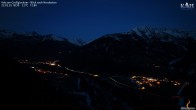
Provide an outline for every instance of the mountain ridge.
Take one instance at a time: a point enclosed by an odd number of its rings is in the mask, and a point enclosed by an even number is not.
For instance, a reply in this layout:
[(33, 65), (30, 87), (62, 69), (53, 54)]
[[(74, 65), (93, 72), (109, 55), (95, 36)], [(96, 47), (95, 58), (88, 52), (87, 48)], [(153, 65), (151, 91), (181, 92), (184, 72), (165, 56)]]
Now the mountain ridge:
[[(188, 68), (184, 68), (183, 72), (177, 67), (172, 67), (182, 61), (184, 62), (184, 59), (191, 59), (187, 56), (194, 56), (195, 52), (194, 53), (196, 41), (193, 36), (190, 36), (190, 34), (183, 31), (181, 36), (176, 34), (172, 35), (168, 33), (156, 32), (152, 28), (152, 30), (148, 37), (147, 34), (139, 34), (134, 31), (127, 33), (119, 33), (106, 35), (99, 38), (85, 45), (80, 47), (77, 51), (74, 52), (67, 58), (62, 62), (68, 67), (80, 70), (92, 72), (97, 72), (97, 71), (105, 73), (114, 74), (127, 73), (131, 73), (138, 72), (136, 73), (155, 74), (153, 75), (160, 74), (168, 74), (172, 75), (177, 74), (186, 74), (184, 70), (189, 71)], [(196, 64), (193, 59), (188, 65), (194, 65)], [(146, 33), (147, 32), (139, 31), (142, 33)], [(192, 70), (195, 71), (195, 69)], [(193, 58), (195, 57), (190, 57)]]

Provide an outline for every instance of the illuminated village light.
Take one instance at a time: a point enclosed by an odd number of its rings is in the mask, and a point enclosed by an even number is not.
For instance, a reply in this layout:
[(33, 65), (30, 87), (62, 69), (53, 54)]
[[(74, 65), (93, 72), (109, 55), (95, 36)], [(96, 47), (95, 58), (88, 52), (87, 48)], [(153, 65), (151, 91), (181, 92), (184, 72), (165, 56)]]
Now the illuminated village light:
[(138, 85), (146, 86), (153, 87), (160, 86), (162, 81), (163, 82), (169, 83), (175, 86), (180, 86), (181, 85), (180, 82), (171, 80), (170, 82), (167, 78), (161, 79), (159, 79), (151, 77), (139, 76), (132, 76), (131, 79), (133, 81)]
[(96, 75), (92, 75), (95, 77), (99, 77), (99, 75), (95, 74)]
[(141, 86), (141, 90), (145, 90), (145, 89), (144, 85), (142, 88)]
[(135, 79), (136, 77), (137, 76), (132, 76), (132, 79)]
[(158, 82), (160, 81), (156, 82), (157, 85), (158, 83), (158, 85), (162, 83)]
[(55, 66), (56, 64), (54, 62), (49, 64), (52, 66)]

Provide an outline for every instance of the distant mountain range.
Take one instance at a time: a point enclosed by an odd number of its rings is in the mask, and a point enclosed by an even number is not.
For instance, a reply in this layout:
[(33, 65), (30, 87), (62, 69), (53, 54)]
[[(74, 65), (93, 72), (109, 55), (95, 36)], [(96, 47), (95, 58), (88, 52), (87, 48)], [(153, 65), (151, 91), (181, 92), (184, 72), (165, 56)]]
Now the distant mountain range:
[(112, 74), (125, 74), (129, 73), (146, 74), (157, 75), (161, 74), (168, 75), (173, 75), (178, 74), (183, 76), (188, 74), (195, 77), (196, 60), (196, 32), (192, 31), (186, 31), (167, 29), (145, 27), (133, 29), (128, 32), (112, 34), (106, 35), (95, 40), (85, 45), (79, 46), (70, 42), (66, 38), (58, 37), (51, 35), (41, 35), (35, 32), (29, 33), (18, 33), (2, 30), (0, 30), (0, 51), (7, 53), (15, 57), (22, 58), (40, 59), (47, 58), (56, 59), (60, 59), (62, 63), (68, 67), (78, 70), (89, 72), (98, 72)]
[(66, 38), (58, 37), (55, 36), (50, 34), (48, 35), (41, 35), (35, 32), (29, 33), (19, 33), (4, 31), (1, 30), (0, 33), (0, 50), (13, 56), (16, 57), (30, 58), (34, 57), (43, 58), (56, 58), (60, 57), (64, 54), (71, 53), (74, 49), (78, 47), (78, 46), (74, 44), (69, 42)]

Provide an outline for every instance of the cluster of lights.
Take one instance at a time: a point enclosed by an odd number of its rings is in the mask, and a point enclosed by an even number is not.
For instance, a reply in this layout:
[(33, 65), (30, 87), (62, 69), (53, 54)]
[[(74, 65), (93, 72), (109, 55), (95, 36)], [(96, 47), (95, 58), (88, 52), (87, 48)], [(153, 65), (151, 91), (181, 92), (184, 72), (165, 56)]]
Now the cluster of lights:
[(67, 76), (69, 75), (67, 74), (66, 74), (58, 72), (53, 71), (49, 71), (42, 69), (36, 68), (38, 67), (29, 67), (35, 70), (34, 71), (44, 74), (61, 74)]
[(54, 61), (50, 61), (42, 62), (31, 62), (28, 60), (18, 60), (19, 63), (26, 64), (42, 64), (52, 66), (56, 66), (61, 67), (58, 63), (57, 65), (58, 60)]
[(181, 85), (180, 82), (176, 81), (170, 81), (166, 78), (162, 79), (152, 78), (152, 77), (138, 76), (133, 76), (132, 75), (131, 80), (141, 87), (140, 89), (143, 90), (145, 89), (144, 85), (145, 86), (153, 87), (161, 85), (161, 83), (166, 82), (166, 83), (170, 83), (175, 86), (177, 86)]
[[(140, 85), (144, 85), (147, 86), (145, 85), (152, 87), (156, 85), (160, 85), (161, 83), (159, 80), (151, 77), (137, 76), (132, 76), (131, 78), (136, 84)], [(142, 90), (146, 89), (144, 88), (146, 87), (141, 87)]]
[(35, 69), (35, 71), (40, 73), (47, 74), (51, 74), (52, 72), (40, 69)]
[[(61, 67), (61, 65), (56, 63), (58, 62), (58, 60), (54, 61), (39, 62), (29, 62), (31, 61), (24, 59), (26, 60), (18, 60), (19, 63), (26, 64), (32, 64), (36, 65), (40, 64), (52, 66), (56, 66)], [(62, 74), (64, 73), (54, 72), (49, 71), (42, 69), (38, 69), (37, 67), (31, 66), (33, 67), (29, 67), (35, 70), (34, 71), (45, 74), (53, 74), (51, 73), (56, 74)], [(65, 74), (64, 74), (64, 75), (68, 76)]]
[(94, 73), (93, 77), (99, 77), (99, 75), (95, 74)]
[(60, 67), (62, 66), (56, 63), (59, 61), (49, 61), (45, 62), (42, 62), (42, 64), (45, 64), (51, 66), (56, 66)]
[[(46, 65), (54, 67), (57, 66), (58, 67), (62, 67), (60, 64), (57, 64), (58, 60), (54, 61), (39, 62), (29, 62), (29, 60), (18, 60), (19, 63), (27, 64), (31, 64), (38, 65), (39, 64)], [(39, 69), (36, 67), (29, 67), (35, 70), (34, 71), (45, 74), (53, 74), (51, 73), (56, 74), (64, 74), (62, 73), (56, 72), (46, 71), (48, 70)], [(73, 70), (66, 67), (64, 67), (66, 69), (73, 72), (79, 72), (77, 73), (87, 74), (87, 73), (82, 72)], [(88, 75), (95, 77), (99, 77), (99, 75), (97, 74), (91, 74), (89, 72)]]

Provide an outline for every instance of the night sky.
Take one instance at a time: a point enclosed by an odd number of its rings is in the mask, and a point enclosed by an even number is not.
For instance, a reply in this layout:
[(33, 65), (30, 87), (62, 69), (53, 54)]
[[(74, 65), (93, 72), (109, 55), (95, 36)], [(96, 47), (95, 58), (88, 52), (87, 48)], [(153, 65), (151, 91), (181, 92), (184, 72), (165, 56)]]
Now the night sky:
[[(52, 34), (64, 37), (71, 39), (79, 38), (84, 40), (88, 42), (93, 40), (106, 34), (114, 33), (123, 32), (129, 31), (130, 29), (147, 25), (148, 26), (156, 27), (188, 29), (195, 30), (196, 28), (196, 8), (192, 10), (180, 10), (180, 3), (185, 3), (186, 1), (182, 0), (44, 0), (47, 1), (55, 1), (59, 3), (55, 5), (40, 5), (34, 8), (30, 7), (26, 8), (6, 8), (0, 7), (0, 28), (11, 30), (19, 32), (28, 32), (35, 31), (42, 34)], [(186, 0), (188, 2), (196, 4), (196, 0)], [(32, 0), (35, 1), (44, 1), (42, 0)]]

